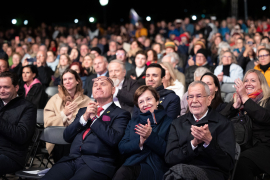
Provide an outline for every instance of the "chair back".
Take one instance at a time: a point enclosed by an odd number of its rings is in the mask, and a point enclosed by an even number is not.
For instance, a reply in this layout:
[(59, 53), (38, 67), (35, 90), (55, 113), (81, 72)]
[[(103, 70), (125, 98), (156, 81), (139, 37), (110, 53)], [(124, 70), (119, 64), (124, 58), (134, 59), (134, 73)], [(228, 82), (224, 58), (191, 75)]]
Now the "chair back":
[(45, 91), (48, 95), (50, 97), (51, 97), (58, 93), (58, 87), (56, 86), (52, 86), (54, 87), (47, 87)]
[(232, 93), (236, 92), (235, 86), (234, 88), (235, 83), (225, 83), (221, 85), (221, 92), (226, 93)]
[(44, 122), (44, 109), (38, 109), (37, 112), (37, 124), (42, 124), (43, 126)]
[(54, 144), (64, 145), (69, 144), (71, 143), (66, 142), (63, 137), (63, 134), (66, 127), (58, 126), (51, 126), (46, 128), (45, 128), (40, 137), (41, 140), (47, 142)]

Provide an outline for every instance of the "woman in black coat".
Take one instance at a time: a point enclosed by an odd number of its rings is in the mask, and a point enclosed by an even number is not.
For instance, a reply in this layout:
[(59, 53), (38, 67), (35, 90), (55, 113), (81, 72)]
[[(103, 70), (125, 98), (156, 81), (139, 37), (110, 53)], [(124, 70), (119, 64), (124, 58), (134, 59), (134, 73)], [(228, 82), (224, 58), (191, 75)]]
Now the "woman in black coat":
[(48, 96), (45, 91), (44, 88), (39, 80), (37, 79), (38, 75), (38, 71), (36, 66), (32, 65), (27, 65), (22, 68), (22, 78), (24, 82), (24, 93), (25, 99), (26, 99), (34, 104), (37, 108), (38, 109), (43, 109), (45, 106), (47, 102), (48, 98)]
[(263, 74), (257, 70), (252, 69), (246, 72), (243, 82), (238, 78), (235, 82), (236, 92), (234, 96), (234, 101), (228, 104), (222, 112), (223, 115), (229, 118), (236, 116), (240, 113), (245, 113), (252, 121), (252, 132), (251, 147), (243, 150), (240, 157), (236, 170), (234, 179), (239, 180), (245, 179), (246, 180), (253, 180), (254, 176), (264, 173), (270, 174), (270, 108), (270, 89), (265, 78)]
[(118, 170), (115, 175), (113, 179), (117, 180), (126, 179), (124, 180), (130, 179), (131, 180), (135, 179), (140, 180), (161, 180), (164, 174), (168, 169), (165, 163), (164, 157), (166, 149), (167, 142), (167, 138), (169, 131), (170, 126), (172, 119), (166, 115), (166, 111), (162, 109), (158, 109), (157, 106), (159, 102), (159, 96), (155, 89), (149, 86), (140, 86), (136, 91), (134, 97), (134, 101), (136, 105), (141, 111), (140, 115), (136, 117), (131, 119), (126, 129), (125, 134), (118, 146), (121, 154), (128, 157), (125, 162)]

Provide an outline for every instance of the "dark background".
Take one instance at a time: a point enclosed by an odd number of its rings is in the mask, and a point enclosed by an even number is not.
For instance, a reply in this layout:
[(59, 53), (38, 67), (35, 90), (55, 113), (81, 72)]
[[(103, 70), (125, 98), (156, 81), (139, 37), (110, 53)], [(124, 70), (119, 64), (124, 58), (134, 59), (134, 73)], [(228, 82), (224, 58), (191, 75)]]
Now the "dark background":
[[(231, 15), (231, 0), (167, 0), (163, 1), (149, 0), (109, 0), (109, 4), (105, 8), (100, 5), (98, 0), (81, 0), (65, 1), (39, 0), (14, 1), (6, 0), (1, 2), (0, 19), (0, 27), (12, 27), (11, 20), (15, 17), (18, 22), (16, 26), (23, 26), (23, 22), (26, 18), (29, 22), (28, 26), (36, 26), (43, 22), (53, 25), (59, 24), (66, 25), (74, 24), (74, 20), (75, 18), (79, 19), (79, 23), (89, 25), (89, 17), (94, 16), (97, 22), (104, 23), (104, 11), (106, 11), (107, 24), (116, 23), (122, 23), (129, 22), (129, 12), (132, 7), (144, 21), (146, 16), (151, 16), (153, 23), (163, 19), (169, 21), (171, 21), (177, 18), (181, 18), (182, 19), (187, 16), (196, 15), (200, 19), (202, 14), (208, 16), (215, 15), (219, 21)], [(270, 0), (247, 0), (248, 4), (248, 14), (250, 18), (255, 19), (267, 17), (270, 17)], [(244, 18), (244, 0), (238, 0), (238, 18)], [(261, 11), (263, 6), (267, 7), (265, 11)]]

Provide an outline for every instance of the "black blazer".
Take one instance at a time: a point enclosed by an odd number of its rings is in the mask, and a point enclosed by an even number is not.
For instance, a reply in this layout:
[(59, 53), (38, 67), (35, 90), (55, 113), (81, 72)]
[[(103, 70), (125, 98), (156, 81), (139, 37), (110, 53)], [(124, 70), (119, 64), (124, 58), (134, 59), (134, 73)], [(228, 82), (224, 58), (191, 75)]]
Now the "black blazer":
[[(84, 89), (84, 94), (91, 98), (92, 94), (92, 91), (93, 83), (92, 79), (97, 78), (97, 74), (92, 74), (86, 78)], [(109, 73), (107, 70), (106, 77), (109, 77)]]
[(42, 66), (38, 67), (38, 78), (44, 87), (48, 87), (52, 79), (51, 76), (55, 74), (54, 73), (51, 68), (46, 65), (47, 66)]
[(26, 155), (27, 155), (29, 145), (30, 145), (32, 137), (34, 133), (36, 125), (36, 119), (37, 109), (33, 104), (26, 100), (21, 97), (17, 97), (12, 99), (8, 104), (4, 106), (3, 102), (0, 98), (0, 153), (5, 155), (16, 162), (22, 167), (24, 167)]
[[(48, 95), (45, 91), (45, 88), (39, 83), (35, 84), (34, 84), (30, 90), (25, 98), (26, 99), (34, 104), (37, 108), (38, 109), (44, 109), (45, 105), (46, 106), (48, 99)], [(25, 97), (25, 92), (24, 95)]]
[(140, 85), (145, 85), (145, 81), (146, 71), (146, 66), (145, 69), (142, 74), (138, 77), (137, 76), (135, 69), (136, 67), (132, 69), (127, 72), (126, 77), (127, 78), (129, 79), (131, 74), (132, 76), (136, 77), (136, 79)]
[(122, 109), (123, 109), (130, 112), (131, 113), (133, 112), (134, 104), (133, 99), (135, 92), (140, 86), (140, 84), (136, 81), (130, 78), (129, 79), (125, 78), (124, 83), (123, 81), (122, 89), (118, 91), (117, 97)]
[[(126, 126), (131, 118), (128, 112), (117, 107), (113, 102), (96, 121), (91, 125), (91, 129), (83, 141), (82, 137), (85, 131), (90, 125), (90, 121), (83, 127), (79, 121), (81, 117), (85, 112), (87, 108), (81, 108), (77, 114), (75, 119), (73, 123), (66, 128), (64, 132), (64, 138), (67, 142), (72, 143), (69, 156), (63, 157), (58, 163), (71, 160), (76, 158), (81, 157), (84, 161), (91, 169), (95, 171), (106, 175), (111, 178), (112, 178), (116, 170), (116, 162), (119, 156), (118, 145), (124, 134)], [(104, 121), (102, 120), (105, 115), (109, 117), (110, 121)]]
[[(200, 167), (204, 169), (208, 176), (209, 180), (228, 179), (229, 173), (234, 167), (235, 147), (236, 142), (235, 142), (233, 125), (230, 120), (226, 118), (214, 110), (213, 111), (210, 107), (207, 116), (198, 122), (197, 123), (190, 112), (174, 120), (171, 125), (168, 139), (167, 143), (167, 147), (165, 157), (165, 161), (171, 166), (182, 163), (186, 164), (193, 165)], [(194, 138), (191, 134), (191, 125), (199, 126), (203, 126), (204, 124), (208, 124), (212, 136), (212, 140), (209, 145), (205, 149), (202, 142), (195, 150), (192, 150), (191, 144), (191, 140)]]

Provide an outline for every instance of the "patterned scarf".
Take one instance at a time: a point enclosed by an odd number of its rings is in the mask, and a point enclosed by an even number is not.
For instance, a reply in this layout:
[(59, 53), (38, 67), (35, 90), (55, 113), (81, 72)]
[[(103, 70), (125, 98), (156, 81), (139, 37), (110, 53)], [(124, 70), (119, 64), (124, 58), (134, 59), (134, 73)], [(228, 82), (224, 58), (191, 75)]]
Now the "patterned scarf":
[[(254, 102), (258, 104), (259, 102), (263, 97), (263, 93), (262, 89), (260, 89), (252, 93), (248, 94), (247, 94), (249, 98), (253, 100)], [(240, 109), (242, 110), (244, 107), (244, 105), (241, 105)]]

